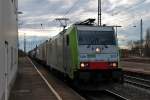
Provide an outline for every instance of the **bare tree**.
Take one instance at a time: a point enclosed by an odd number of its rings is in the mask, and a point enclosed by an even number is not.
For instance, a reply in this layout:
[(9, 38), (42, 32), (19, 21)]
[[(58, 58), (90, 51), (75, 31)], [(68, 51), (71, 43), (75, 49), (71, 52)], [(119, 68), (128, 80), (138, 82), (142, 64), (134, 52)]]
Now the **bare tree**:
[(150, 28), (148, 28), (146, 33), (145, 42), (145, 51), (144, 49), (145, 53), (145, 57), (146, 56), (150, 57)]
[(130, 50), (132, 50), (134, 45), (132, 40), (131, 40), (127, 42), (127, 45)]

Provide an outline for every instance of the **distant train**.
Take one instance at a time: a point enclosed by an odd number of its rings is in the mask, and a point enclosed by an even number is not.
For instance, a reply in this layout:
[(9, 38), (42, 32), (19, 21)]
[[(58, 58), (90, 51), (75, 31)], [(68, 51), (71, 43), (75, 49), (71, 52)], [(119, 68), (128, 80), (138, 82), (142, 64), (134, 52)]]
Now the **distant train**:
[(110, 26), (94, 26), (93, 24), (89, 24), (91, 20), (91, 19), (81, 23), (75, 24), (74, 24), (66, 30), (64, 30), (54, 37), (40, 45), (33, 50), (28, 53), (33, 57), (37, 58), (42, 61), (44, 61), (47, 65), (56, 70), (62, 73), (66, 76), (73, 80), (81, 82), (99, 82), (106, 81), (123, 82), (123, 73), (119, 63), (119, 53), (117, 41), (114, 28)]

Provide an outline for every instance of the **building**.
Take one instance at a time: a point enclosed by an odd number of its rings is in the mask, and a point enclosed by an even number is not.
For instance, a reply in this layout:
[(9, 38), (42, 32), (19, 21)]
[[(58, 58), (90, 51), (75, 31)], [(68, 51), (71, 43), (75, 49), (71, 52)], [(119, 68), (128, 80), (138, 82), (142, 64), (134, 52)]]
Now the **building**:
[(0, 0), (0, 100), (8, 100), (10, 90), (15, 79), (17, 70), (18, 60), (18, 28), (17, 23), (18, 25), (17, 19), (18, 21), (17, 17), (18, 1), (16, 0)]

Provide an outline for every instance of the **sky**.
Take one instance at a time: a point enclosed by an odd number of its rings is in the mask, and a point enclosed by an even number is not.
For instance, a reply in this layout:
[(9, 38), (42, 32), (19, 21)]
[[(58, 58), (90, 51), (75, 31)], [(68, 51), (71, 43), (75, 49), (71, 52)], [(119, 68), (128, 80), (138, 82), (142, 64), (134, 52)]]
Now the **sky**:
[[(97, 23), (97, 1), (99, 0), (19, 0), (19, 11), (23, 12), (23, 14), (19, 15), (19, 32), (20, 48), (23, 48), (24, 33), (25, 33), (27, 44), (28, 50), (32, 49), (32, 48), (59, 33), (62, 29), (59, 23), (54, 19), (64, 17), (69, 18), (68, 25), (70, 25), (76, 22), (85, 20), (88, 18), (95, 18)], [(146, 30), (150, 27), (150, 0), (102, 0), (102, 24), (111, 25), (118, 25), (123, 27), (119, 28), (118, 27), (118, 32), (119, 46), (122, 48), (127, 48), (127, 42), (131, 40), (139, 40), (140, 38), (140, 21), (142, 18), (143, 22), (143, 31), (144, 35), (143, 38), (144, 38)], [(137, 27), (132, 27), (135, 26)]]

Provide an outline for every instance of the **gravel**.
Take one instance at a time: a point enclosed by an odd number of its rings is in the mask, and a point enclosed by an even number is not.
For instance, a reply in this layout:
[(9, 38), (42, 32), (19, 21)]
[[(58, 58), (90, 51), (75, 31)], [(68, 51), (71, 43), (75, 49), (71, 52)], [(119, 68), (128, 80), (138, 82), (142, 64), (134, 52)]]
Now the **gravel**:
[(133, 86), (134, 85), (126, 84), (126, 83), (123, 85), (117, 85), (111, 88), (110, 90), (121, 95), (122, 96), (128, 98), (130, 100), (150, 100), (150, 91), (148, 91), (148, 90)]

